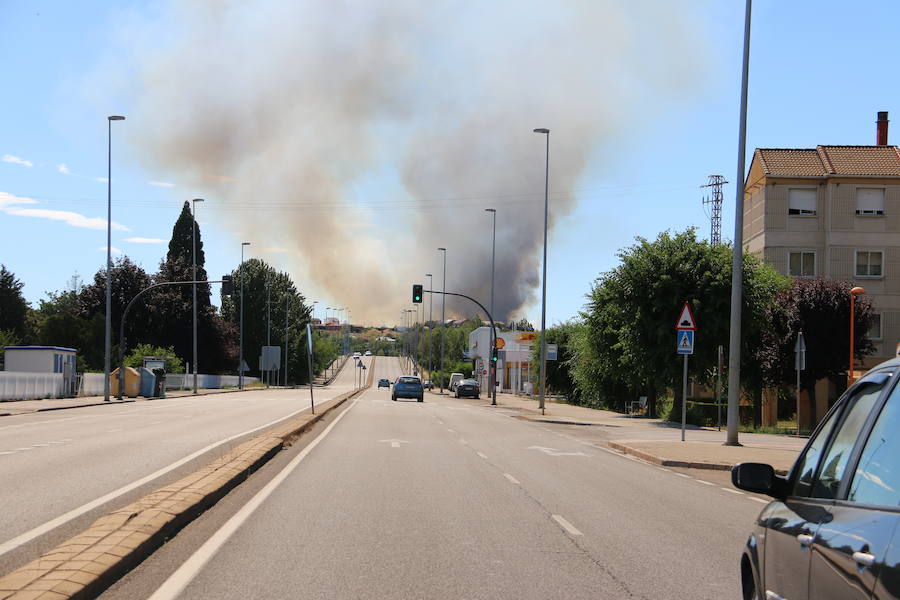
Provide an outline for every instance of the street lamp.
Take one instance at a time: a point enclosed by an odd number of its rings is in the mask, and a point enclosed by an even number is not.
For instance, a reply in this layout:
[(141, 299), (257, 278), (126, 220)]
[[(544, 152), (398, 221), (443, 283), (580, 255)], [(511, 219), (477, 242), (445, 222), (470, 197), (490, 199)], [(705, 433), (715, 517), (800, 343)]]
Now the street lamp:
[(104, 389), (104, 401), (110, 401), (110, 374), (111, 352), (111, 125), (112, 121), (124, 120), (125, 116), (108, 116), (108, 175), (107, 179), (108, 189), (107, 239), (106, 294), (105, 339), (105, 351), (104, 362), (105, 366)]
[(848, 387), (852, 385), (854, 381), (854, 340), (855, 310), (855, 297), (866, 293), (862, 287), (855, 286), (850, 291), (850, 316), (849, 331), (850, 335), (849, 352), (848, 383)]
[[(486, 208), (485, 211), (491, 213), (493, 218), (492, 237), (491, 289), (491, 301), (490, 305), (491, 317), (494, 318), (494, 301), (495, 259), (496, 237), (496, 209), (492, 208)], [(490, 392), (492, 399), (492, 405), (496, 405), (496, 364), (493, 360), (493, 350), (497, 340), (493, 338), (494, 327), (491, 330), (491, 356), (489, 372), (489, 378)]]
[[(429, 378), (432, 380), (433, 376), (431, 372), (433, 368), (433, 322), (432, 315), (433, 293), (433, 274), (427, 273), (424, 275), (430, 279), (429, 286), (429, 311), (428, 322), (432, 323), (429, 329), (429, 358), (428, 362)], [(423, 307), (423, 313), (424, 311), (424, 305)]]
[(447, 249), (442, 247), (436, 249), (443, 252), (443, 276), (442, 305), (441, 339), (440, 350), (440, 394), (444, 393), (443, 379), (444, 371), (444, 342), (445, 334), (444, 330), (445, 326), (446, 288), (446, 263)]
[(539, 407), (544, 415), (546, 387), (546, 295), (547, 273), (547, 241), (548, 219), (548, 197), (549, 175), (549, 139), (550, 131), (546, 128), (535, 128), (532, 132), (546, 135), (545, 170), (545, 191), (543, 249), (542, 301), (541, 318), (541, 352), (540, 375), (540, 388)]
[(239, 389), (243, 389), (243, 375), (244, 371), (243, 367), (244, 363), (243, 356), (243, 311), (244, 289), (243, 269), (244, 261), (244, 247), (251, 245), (250, 242), (241, 242), (241, 262), (239, 268), (239, 273), (241, 289), (240, 298), (240, 320), (239, 347)]
[[(193, 394), (197, 395), (197, 379), (198, 375), (197, 360), (197, 286), (195, 282), (192, 284), (193, 300)], [(205, 201), (201, 198), (196, 198), (192, 200), (192, 261), (193, 265), (192, 272), (192, 280), (197, 282), (197, 269), (196, 246), (197, 231), (196, 230), (196, 203)]]

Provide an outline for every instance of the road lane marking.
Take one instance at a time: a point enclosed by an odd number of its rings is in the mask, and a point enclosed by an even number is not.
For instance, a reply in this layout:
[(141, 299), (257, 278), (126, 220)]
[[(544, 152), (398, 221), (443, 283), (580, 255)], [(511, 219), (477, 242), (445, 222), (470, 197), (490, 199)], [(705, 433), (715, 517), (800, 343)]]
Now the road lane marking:
[(518, 485), (520, 485), (520, 483), (516, 478), (511, 475), (507, 473), (503, 473), (503, 476), (507, 479), (512, 483)]
[(346, 411), (342, 412), (307, 446), (295, 457), (218, 530), (152, 594), (149, 600), (167, 600), (177, 598), (180, 594), (228, 540), (256, 510), (295, 469), (357, 403), (360, 397), (357, 397)]
[(379, 443), (390, 443), (392, 448), (400, 448), (402, 444), (410, 444), (411, 442), (405, 440), (393, 439), (384, 439), (379, 441)]
[(685, 478), (692, 478), (688, 475), (683, 473), (675, 472), (676, 475)]
[(661, 471), (668, 472), (672, 472), (670, 471), (672, 470), (661, 467), (654, 467), (657, 469)]
[(770, 502), (767, 500), (750, 496), (748, 498), (751, 500), (761, 503), (767, 504)]
[(469, 443), (464, 439), (460, 438), (458, 442), (464, 445), (466, 445)]
[(529, 446), (524, 449), (531, 450), (536, 450), (544, 453), (551, 456), (584, 456), (586, 457), (591, 455), (581, 452), (566, 452), (553, 448), (538, 446)]
[(724, 487), (719, 488), (721, 489), (728, 492), (739, 495), (744, 495), (743, 492), (730, 488)]
[(455, 433), (455, 430), (448, 428), (447, 430), (448, 432)]
[(697, 482), (702, 484), (711, 486), (715, 486), (715, 484), (714, 483), (699, 479), (696, 479)]
[[(0, 544), (0, 557), (5, 554), (100, 506), (148, 483), (174, 470), (216, 448), (234, 440), (278, 424), (309, 409), (305, 407), (275, 420), (249, 430), (234, 435), (208, 445), (148, 475), (84, 504)], [(64, 438), (63, 442), (73, 441)]]
[(114, 433), (124, 431), (124, 429), (122, 428), (117, 428), (115, 429), (107, 430), (106, 433)]
[(47, 447), (51, 444), (47, 443), (41, 443), (37, 444), (33, 444), (32, 447), (37, 448), (43, 447)]
[(486, 460), (489, 458), (485, 454), (479, 451), (477, 451), (476, 454), (481, 458)]
[(583, 536), (583, 533), (581, 532), (565, 519), (562, 516), (553, 514), (552, 517), (558, 524), (572, 536)]

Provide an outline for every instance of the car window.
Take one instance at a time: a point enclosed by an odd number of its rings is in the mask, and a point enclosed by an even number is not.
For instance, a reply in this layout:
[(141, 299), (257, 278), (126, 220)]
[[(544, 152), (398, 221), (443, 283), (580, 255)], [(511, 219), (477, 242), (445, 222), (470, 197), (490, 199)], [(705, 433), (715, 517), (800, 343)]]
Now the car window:
[(400, 383), (419, 383), (419, 379), (414, 377), (402, 377), (399, 379)]
[(860, 387), (850, 399), (844, 409), (842, 421), (832, 437), (827, 450), (822, 458), (818, 476), (812, 490), (811, 497), (831, 499), (836, 497), (852, 450), (862, 428), (887, 380), (883, 379), (878, 383), (874, 383)]
[(894, 506), (900, 505), (900, 385), (893, 391), (877, 420), (864, 448), (850, 488), (848, 500), (867, 503)]
[(792, 496), (808, 497), (810, 493), (815, 469), (817, 465), (823, 449), (828, 439), (830, 433), (839, 414), (839, 410), (831, 413), (826, 422), (810, 442), (805, 452), (800, 459), (797, 468), (798, 476), (793, 489)]

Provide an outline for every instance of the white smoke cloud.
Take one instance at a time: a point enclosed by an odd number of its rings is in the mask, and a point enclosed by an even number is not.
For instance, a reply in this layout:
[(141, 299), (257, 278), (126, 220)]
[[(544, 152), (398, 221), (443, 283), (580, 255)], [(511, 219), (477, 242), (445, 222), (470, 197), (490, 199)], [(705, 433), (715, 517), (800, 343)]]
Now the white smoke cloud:
[[(490, 299), (490, 221), (483, 208), (497, 207), (497, 317), (505, 317), (533, 301), (540, 280), (545, 138), (531, 132), (536, 127), (550, 127), (550, 192), (573, 190), (598, 148), (615, 157), (616, 147), (647, 115), (640, 112), (686, 95), (703, 67), (694, 14), (680, 4), (574, 0), (556, 3), (500, 0), (484, 3), (406, 0), (341, 3), (323, 0), (261, 0), (251, 4), (199, 0), (171, 3), (163, 18), (134, 39), (163, 40), (151, 49), (135, 49), (140, 74), (139, 107), (127, 136), (151, 167), (178, 181), (188, 181), (217, 198), (217, 213), (243, 229), (255, 247), (291, 246), (292, 251), (279, 255), (304, 290), (310, 283), (367, 321), (391, 319), (409, 302), (409, 284), (423, 280), (425, 271), (440, 276), (438, 246), (448, 247), (448, 288)], [(574, 208), (573, 194), (553, 196), (551, 223)], [(645, 149), (651, 162), (665, 159), (662, 151)], [(451, 312), (472, 313), (467, 306), (450, 302)]]

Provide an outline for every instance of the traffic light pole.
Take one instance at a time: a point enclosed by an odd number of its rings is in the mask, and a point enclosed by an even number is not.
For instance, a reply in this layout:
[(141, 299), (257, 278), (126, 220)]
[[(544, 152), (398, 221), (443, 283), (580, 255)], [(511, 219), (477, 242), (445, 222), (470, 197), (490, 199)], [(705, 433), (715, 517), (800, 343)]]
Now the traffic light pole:
[(188, 285), (219, 283), (223, 283), (227, 280), (211, 280), (198, 281), (189, 281), (163, 282), (154, 284), (142, 290), (131, 299), (123, 312), (120, 323), (119, 350), (119, 371), (118, 380), (119, 384), (117, 398), (120, 402), (123, 398), (124, 384), (124, 355), (126, 344), (124, 332), (126, 318), (132, 306), (138, 298), (147, 292), (158, 287), (173, 285)]
[[(424, 290), (430, 293), (442, 294), (446, 296), (453, 296), (465, 298), (475, 303), (487, 316), (491, 324), (492, 334), (492, 339), (497, 340), (497, 335), (495, 323), (492, 315), (480, 302), (469, 296), (459, 293), (445, 292), (430, 290)], [(496, 398), (496, 385), (493, 385), (490, 391), (492, 400), (491, 405), (497, 405)], [(493, 360), (491, 360), (492, 365), (490, 366), (494, 369), (496, 368)], [(491, 358), (493, 357), (494, 347), (491, 350)]]

